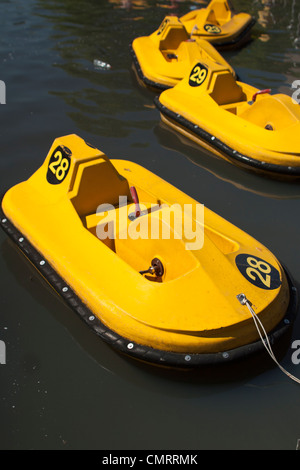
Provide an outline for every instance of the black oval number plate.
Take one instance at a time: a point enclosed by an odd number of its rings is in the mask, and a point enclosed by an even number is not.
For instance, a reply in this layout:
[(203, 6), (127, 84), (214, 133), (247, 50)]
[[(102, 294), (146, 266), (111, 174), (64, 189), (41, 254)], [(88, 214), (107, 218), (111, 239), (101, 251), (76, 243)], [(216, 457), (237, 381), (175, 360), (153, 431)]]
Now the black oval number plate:
[(71, 158), (70, 158), (72, 154), (71, 150), (63, 146), (58, 146), (54, 151), (51, 156), (48, 167), (47, 176), (47, 180), (50, 184), (55, 185), (61, 184), (65, 179), (70, 169), (71, 163)]
[(202, 64), (198, 62), (193, 68), (190, 74), (189, 81), (189, 85), (193, 87), (196, 87), (201, 85), (206, 80), (208, 73), (208, 68)]
[(251, 283), (257, 287), (268, 290), (273, 290), (279, 288), (281, 284), (280, 274), (278, 270), (273, 266), (262, 259), (252, 255), (248, 254), (241, 254), (236, 257), (236, 264), (239, 270), (244, 277)]

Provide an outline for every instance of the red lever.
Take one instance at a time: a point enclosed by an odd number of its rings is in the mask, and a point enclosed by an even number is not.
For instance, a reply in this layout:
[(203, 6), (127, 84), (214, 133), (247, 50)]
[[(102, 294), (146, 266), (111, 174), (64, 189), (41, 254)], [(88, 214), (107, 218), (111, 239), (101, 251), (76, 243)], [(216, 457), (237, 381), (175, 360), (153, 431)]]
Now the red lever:
[(135, 216), (138, 217), (141, 215), (140, 205), (139, 204), (139, 200), (136, 189), (133, 185), (131, 188), (130, 186), (130, 191), (133, 201), (135, 204)]
[(255, 102), (258, 95), (265, 94), (270, 94), (272, 90), (270, 89), (263, 89), (265, 90), (261, 90), (255, 93), (252, 98), (252, 101)]

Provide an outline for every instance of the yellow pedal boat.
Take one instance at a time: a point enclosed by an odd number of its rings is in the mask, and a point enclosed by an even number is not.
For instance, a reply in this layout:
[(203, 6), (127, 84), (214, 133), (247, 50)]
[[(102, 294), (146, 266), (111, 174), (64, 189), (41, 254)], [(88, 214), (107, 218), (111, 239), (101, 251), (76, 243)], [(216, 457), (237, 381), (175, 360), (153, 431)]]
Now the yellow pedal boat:
[(213, 44), (217, 49), (227, 49), (240, 47), (251, 39), (251, 31), (256, 22), (252, 16), (246, 13), (236, 13), (229, 0), (212, 0), (206, 8), (194, 10), (186, 14), (180, 18), (185, 27), (192, 38), (201, 39), (205, 39)]
[[(297, 295), (290, 278), (272, 253), (251, 237), (141, 166), (125, 160), (109, 160), (104, 154), (74, 134), (55, 140), (43, 165), (28, 180), (13, 187), (5, 195), (2, 202), (1, 226), (54, 289), (59, 293), (66, 302), (101, 338), (117, 350), (138, 359), (158, 365), (185, 367), (195, 367), (202, 364), (223, 363), (242, 357), (263, 348), (249, 310), (240, 300), (240, 294), (246, 296), (269, 334), (271, 341), (279, 338), (288, 328), (295, 314)], [(192, 221), (194, 233), (199, 229), (204, 238), (196, 248), (190, 232), (179, 233), (184, 221)], [(159, 227), (166, 236), (153, 237), (153, 227)]]
[(131, 45), (131, 51), (134, 67), (140, 81), (145, 85), (153, 89), (163, 90), (175, 86), (179, 81), (183, 79), (195, 61), (203, 61), (209, 59), (224, 65), (229, 68), (235, 76), (235, 72), (231, 67), (219, 53), (210, 43), (203, 39), (197, 40), (191, 39), (184, 26), (179, 19), (173, 16), (167, 16), (162, 23), (158, 30), (148, 36), (136, 38)]
[(160, 96), (155, 98), (155, 104), (160, 111), (162, 120), (172, 128), (209, 150), (231, 162), (253, 170), (282, 177), (300, 177), (300, 146), (299, 142), (300, 124), (300, 107), (289, 96), (282, 94), (271, 95), (271, 90), (259, 90), (252, 86), (235, 80), (230, 70), (214, 61), (206, 61), (195, 63), (190, 73), (177, 85), (173, 88), (162, 92)]

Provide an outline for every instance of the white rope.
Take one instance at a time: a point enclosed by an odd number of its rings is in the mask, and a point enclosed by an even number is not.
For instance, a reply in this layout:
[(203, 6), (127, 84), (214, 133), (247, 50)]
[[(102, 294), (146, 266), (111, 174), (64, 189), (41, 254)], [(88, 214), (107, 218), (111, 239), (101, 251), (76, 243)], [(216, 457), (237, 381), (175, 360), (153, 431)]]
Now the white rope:
[(274, 354), (271, 346), (269, 340), (268, 336), (264, 327), (261, 321), (253, 309), (250, 302), (244, 294), (238, 294), (237, 298), (241, 304), (247, 306), (252, 316), (253, 320), (262, 342), (265, 348), (274, 362), (275, 362), (280, 369), (285, 374), (291, 379), (299, 384), (300, 384), (300, 379), (299, 379), (291, 374), (282, 367), (277, 360)]

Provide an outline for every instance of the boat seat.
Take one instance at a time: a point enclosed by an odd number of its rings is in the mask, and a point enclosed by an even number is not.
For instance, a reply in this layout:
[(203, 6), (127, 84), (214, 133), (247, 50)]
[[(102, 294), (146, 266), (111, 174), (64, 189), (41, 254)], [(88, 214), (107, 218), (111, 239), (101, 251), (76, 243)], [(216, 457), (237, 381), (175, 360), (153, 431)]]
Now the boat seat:
[(120, 175), (105, 155), (98, 159), (97, 163), (93, 160), (79, 165), (71, 195), (71, 201), (75, 209), (80, 217), (85, 217), (96, 212), (99, 205), (104, 204), (109, 204), (118, 206), (120, 196), (126, 196), (129, 202), (132, 202), (128, 181)]
[(182, 42), (189, 39), (189, 35), (186, 30), (184, 26), (181, 22), (177, 17), (167, 16), (161, 26), (161, 33), (155, 32), (153, 36), (155, 41), (159, 41), (159, 50), (162, 52), (168, 50), (172, 51), (177, 49)]
[(227, 0), (213, 0), (207, 8), (203, 8), (192, 11), (182, 16), (181, 20), (183, 24), (188, 25), (188, 29), (192, 27), (193, 23), (196, 27), (193, 32), (193, 34), (197, 34), (196, 28), (203, 28), (205, 24), (213, 24), (217, 26), (222, 26), (231, 20), (234, 15), (231, 10), (228, 4)]
[(213, 74), (210, 87), (212, 91), (210, 93), (211, 98), (213, 98), (216, 103), (221, 106), (240, 102), (245, 101), (247, 97), (243, 91), (241, 86), (237, 83), (232, 73), (228, 70), (224, 70)]
[(231, 20), (232, 14), (232, 13), (229, 6), (227, 1), (225, 1), (215, 0), (210, 3), (210, 7), (207, 16), (207, 22), (210, 23), (217, 25), (221, 25)]
[(160, 47), (159, 47), (161, 51), (168, 50), (176, 50), (182, 42), (188, 39), (189, 39), (189, 37), (183, 25), (179, 28), (169, 28), (168, 33), (164, 39), (160, 42)]
[(213, 0), (208, 6), (207, 8), (204, 8), (190, 12), (180, 18), (187, 29), (188, 32), (196, 36), (198, 35), (203, 36), (205, 25), (214, 25), (221, 28), (222, 32), (222, 36), (227, 35), (232, 36), (248, 26), (251, 17), (248, 13), (235, 13), (227, 0)]
[(257, 125), (265, 129), (267, 124), (272, 124), (273, 130), (280, 130), (300, 122), (300, 110), (298, 110), (298, 105), (294, 105), (289, 97), (282, 94), (270, 96), (259, 99), (248, 108), (247, 110), (240, 114), (240, 117)]

